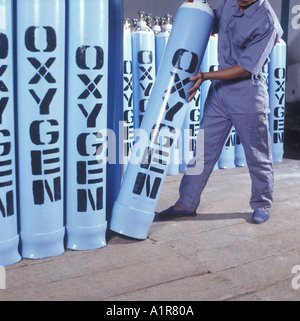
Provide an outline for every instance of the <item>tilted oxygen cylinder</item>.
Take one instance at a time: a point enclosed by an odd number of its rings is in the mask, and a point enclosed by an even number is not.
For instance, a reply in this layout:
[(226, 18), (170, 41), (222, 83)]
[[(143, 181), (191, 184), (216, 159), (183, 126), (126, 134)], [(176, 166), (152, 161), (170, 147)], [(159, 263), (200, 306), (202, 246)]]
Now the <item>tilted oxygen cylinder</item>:
[(14, 69), (13, 64), (13, 54), (14, 50), (13, 37), (13, 0), (0, 0), (0, 135), (1, 139), (0, 160), (0, 249), (0, 266), (6, 266), (20, 261), (21, 257), (18, 251), (19, 240), (17, 217), (16, 172), (15, 135), (14, 87), (13, 78)]
[(123, 101), (124, 123), (124, 128), (123, 151), (123, 173), (125, 173), (130, 157), (133, 146), (134, 138), (134, 131), (133, 108), (133, 96), (132, 73), (132, 56), (131, 33), (129, 19), (125, 19), (124, 23), (123, 46), (124, 73), (124, 78)]
[[(110, 229), (114, 231), (138, 239), (145, 239), (153, 220), (156, 206), (169, 166), (168, 160), (178, 132), (180, 132), (187, 109), (187, 92), (193, 85), (190, 81), (190, 77), (194, 76), (198, 71), (207, 45), (214, 21), (213, 11), (207, 1), (199, 0), (190, 0), (183, 3), (178, 10), (172, 30), (161, 65), (153, 89), (145, 116), (137, 135), (138, 139), (134, 146), (130, 161), (117, 199), (114, 205)], [(201, 35), (194, 37), (194, 30), (201, 30)]]
[(168, 41), (172, 28), (172, 16), (168, 13), (164, 19), (162, 19), (162, 23), (160, 32), (156, 35), (155, 41), (156, 57), (156, 71), (157, 73), (159, 68), (165, 49)]
[(104, 136), (106, 135), (107, 121), (108, 44), (108, 0), (91, 0), (87, 1), (73, 0), (68, 2), (69, 29), (68, 46), (67, 108), (66, 119), (67, 128), (66, 153), (66, 224), (67, 248), (75, 250), (87, 250), (100, 248), (106, 245), (106, 159), (97, 155), (98, 148), (102, 148), (98, 138), (99, 131)]
[(155, 79), (155, 40), (154, 33), (151, 28), (147, 26), (145, 13), (141, 11), (139, 13), (139, 19), (136, 26), (132, 31), (132, 63), (134, 108), (134, 128), (139, 129), (144, 113), (145, 114)]
[(271, 112), (269, 115), (269, 121), (270, 131), (272, 142), (272, 146), (273, 162), (275, 163), (282, 162), (283, 158), (284, 150), (284, 131), (285, 109), (285, 98), (286, 76), (286, 58), (287, 52), (286, 43), (281, 39), (275, 46), (272, 51), (270, 55), (269, 72), (269, 80), (268, 84), (269, 88), (270, 106)]
[(65, 2), (56, 0), (18, 0), (16, 4), (17, 10), (17, 47), (18, 123), (19, 186), (20, 214), (20, 232), (23, 257), (35, 259), (59, 255), (64, 252), (64, 237), (65, 233), (64, 222), (64, 130), (65, 94)]

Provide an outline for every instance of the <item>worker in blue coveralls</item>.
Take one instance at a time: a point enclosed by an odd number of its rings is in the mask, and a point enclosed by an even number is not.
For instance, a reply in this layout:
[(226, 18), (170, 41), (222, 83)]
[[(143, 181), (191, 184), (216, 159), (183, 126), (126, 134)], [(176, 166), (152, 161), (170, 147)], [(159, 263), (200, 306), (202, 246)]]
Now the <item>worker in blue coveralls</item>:
[(180, 185), (179, 192), (180, 196), (175, 205), (157, 214), (157, 220), (170, 219), (181, 216), (194, 216), (200, 202), (201, 194), (215, 165), (219, 158), (225, 143), (234, 125), (243, 146), (252, 183), (252, 192), (250, 204), (253, 210), (252, 221), (258, 224), (268, 220), (273, 198), (274, 177), (273, 173), (272, 148), (268, 125), (269, 101), (266, 80), (262, 74), (263, 67), (269, 60), (269, 55), (277, 42), (282, 36), (283, 32), (279, 22), (268, 0), (224, 0), (215, 12), (216, 19), (213, 33), (218, 33), (218, 48), (219, 70), (205, 73), (200, 72), (189, 80), (195, 83), (189, 91), (189, 100), (192, 100), (197, 90), (204, 81), (208, 80), (212, 81), (204, 109), (204, 114), (201, 127), (204, 131), (204, 168), (201, 174), (195, 175), (184, 175)]

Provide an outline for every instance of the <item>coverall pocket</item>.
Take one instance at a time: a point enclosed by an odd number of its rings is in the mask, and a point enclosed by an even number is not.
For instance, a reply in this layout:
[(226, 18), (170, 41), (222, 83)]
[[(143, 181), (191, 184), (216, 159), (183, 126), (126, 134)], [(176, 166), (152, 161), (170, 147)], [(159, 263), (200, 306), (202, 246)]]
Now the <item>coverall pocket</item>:
[(269, 158), (270, 154), (269, 133), (268, 121), (267, 114), (263, 113), (252, 114), (248, 119), (248, 123), (250, 134), (250, 138), (251, 148), (256, 158), (261, 159), (259, 160)]

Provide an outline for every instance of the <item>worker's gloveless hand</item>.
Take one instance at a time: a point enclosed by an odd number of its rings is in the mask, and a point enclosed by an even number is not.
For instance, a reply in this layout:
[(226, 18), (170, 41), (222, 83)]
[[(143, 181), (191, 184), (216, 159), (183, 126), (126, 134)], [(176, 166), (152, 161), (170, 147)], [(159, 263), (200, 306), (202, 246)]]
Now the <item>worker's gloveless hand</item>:
[(197, 91), (203, 82), (204, 80), (204, 74), (200, 71), (194, 76), (190, 78), (190, 79), (191, 82), (195, 82), (192, 88), (186, 92), (191, 95), (189, 96), (188, 101), (191, 101), (194, 97), (195, 96)]

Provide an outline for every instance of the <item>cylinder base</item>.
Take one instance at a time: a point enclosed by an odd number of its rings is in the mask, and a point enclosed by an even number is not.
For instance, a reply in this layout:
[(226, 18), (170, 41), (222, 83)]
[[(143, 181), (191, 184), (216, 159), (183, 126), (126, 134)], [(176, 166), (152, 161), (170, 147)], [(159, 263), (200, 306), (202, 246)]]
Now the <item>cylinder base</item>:
[(0, 241), (0, 266), (6, 266), (17, 263), (18, 262), (22, 259), (18, 251), (19, 239), (19, 235), (18, 235), (13, 238), (6, 241)]
[(154, 218), (154, 213), (147, 212), (128, 207), (125, 206), (117, 202), (114, 203), (112, 219), (110, 225), (110, 229), (120, 234), (128, 236), (137, 239), (146, 239), (150, 228)]
[(64, 246), (64, 242), (65, 228), (59, 230), (52, 233), (42, 234), (30, 234), (21, 232), (20, 234), (22, 247), (21, 253), (24, 258), (35, 259), (39, 259), (61, 255), (65, 252)]
[(87, 250), (98, 249), (106, 246), (106, 235), (107, 223), (101, 225), (90, 227), (79, 227), (67, 226), (66, 230), (67, 236), (67, 248), (73, 250)]

